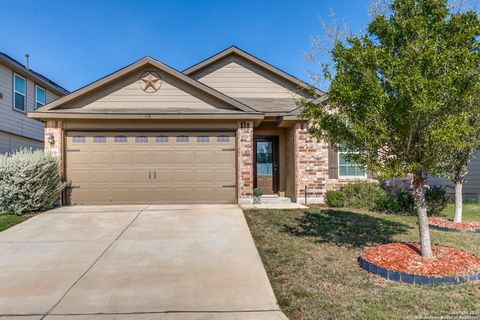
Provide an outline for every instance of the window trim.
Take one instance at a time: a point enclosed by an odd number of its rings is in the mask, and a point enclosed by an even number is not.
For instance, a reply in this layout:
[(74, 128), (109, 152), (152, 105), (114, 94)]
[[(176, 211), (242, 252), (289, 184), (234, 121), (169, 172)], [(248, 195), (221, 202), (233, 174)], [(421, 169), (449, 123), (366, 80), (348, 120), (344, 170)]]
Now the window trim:
[[(36, 110), (46, 105), (46, 95), (47, 93), (46, 89), (36, 84), (35, 85), (35, 94), (34, 92), (35, 97), (35, 101), (34, 110)], [(44, 101), (43, 104), (42, 102), (40, 107), (37, 106), (38, 102), (37, 89), (39, 89), (43, 90), (44, 94)]]
[[(352, 153), (356, 153), (354, 152), (342, 151), (338, 150), (337, 153), (337, 163), (338, 179), (344, 178), (345, 179), (352, 179), (367, 178), (367, 173), (364, 167), (364, 170), (363, 168), (364, 174), (362, 175), (341, 175), (340, 170), (340, 156), (341, 154)], [(357, 166), (360, 166), (358, 165), (354, 164)]]
[[(14, 111), (20, 112), (26, 114), (27, 112), (27, 79), (24, 77), (14, 72), (13, 75), (13, 95), (12, 99), (13, 99), (12, 103), (12, 107)], [(15, 103), (15, 94), (17, 93), (23, 95), (24, 99), (24, 110), (23, 110), (16, 108)], [(16, 90), (16, 87), (15, 78), (18, 77), (24, 80), (25, 86), (24, 88), (26, 92), (22, 93)]]

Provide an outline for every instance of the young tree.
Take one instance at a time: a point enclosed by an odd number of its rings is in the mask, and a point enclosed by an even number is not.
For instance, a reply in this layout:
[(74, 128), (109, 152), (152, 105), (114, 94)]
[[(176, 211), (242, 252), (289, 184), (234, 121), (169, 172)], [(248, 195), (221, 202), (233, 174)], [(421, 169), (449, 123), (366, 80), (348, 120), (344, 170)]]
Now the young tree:
[(443, 177), (450, 179), (454, 184), (454, 193), (455, 207), (454, 222), (458, 223), (462, 223), (463, 199), (463, 185), (466, 180), (466, 176), (468, 172), (468, 167), (472, 159), (474, 158), (480, 147), (480, 124), (475, 119), (471, 119), (471, 124), (473, 127), (474, 136), (467, 137), (467, 147), (461, 150), (458, 150), (447, 155), (443, 169), (444, 172), (448, 172), (448, 174)]
[(480, 23), (475, 11), (457, 12), (447, 5), (447, 0), (392, 0), (387, 9), (375, 15), (368, 25), (367, 31), (359, 36), (350, 35), (343, 40), (336, 40), (330, 52), (332, 64), (323, 63), (321, 75), (329, 79), (328, 105), (321, 107), (313, 102), (302, 101), (304, 108), (303, 114), (310, 122), (310, 133), (314, 136), (326, 140), (333, 146), (343, 146), (349, 150), (355, 150), (349, 155), (350, 159), (387, 178), (394, 177), (412, 176), (415, 189), (414, 196), (417, 210), (422, 256), (431, 259), (432, 254), (425, 200), (424, 173), (440, 175), (445, 173), (442, 168), (446, 155), (465, 148), (468, 135), (472, 134), (469, 120), (480, 113), (480, 104), (476, 103), (480, 94), (479, 75), (479, 47)]

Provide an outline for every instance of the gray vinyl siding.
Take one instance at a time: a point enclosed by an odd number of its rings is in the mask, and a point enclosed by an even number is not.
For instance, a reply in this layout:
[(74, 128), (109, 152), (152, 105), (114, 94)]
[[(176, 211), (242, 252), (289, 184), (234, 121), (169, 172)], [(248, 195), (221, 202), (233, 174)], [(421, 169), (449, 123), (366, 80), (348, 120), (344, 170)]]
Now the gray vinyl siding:
[(15, 135), (4, 132), (0, 132), (0, 154), (7, 153), (17, 150), (25, 148), (38, 149), (43, 149), (43, 142), (38, 141)]
[[(480, 152), (478, 152), (476, 156), (470, 164), (468, 173), (466, 178), (466, 182), (463, 187), (463, 194), (465, 199), (480, 199)], [(431, 177), (427, 179), (427, 184), (434, 186), (445, 186), (448, 194), (453, 195), (454, 192), (453, 183), (447, 179), (440, 178), (436, 177)]]
[[(40, 141), (43, 141), (44, 132), (44, 127), (43, 123), (37, 120), (28, 118), (27, 114), (13, 110), (13, 76), (14, 72), (10, 69), (3, 65), (0, 65), (0, 93), (4, 96), (0, 100), (0, 131), (7, 132), (18, 136)], [(26, 79), (26, 112), (33, 111), (35, 103), (35, 83), (29, 79), (23, 74), (19, 74)], [(43, 87), (46, 91), (46, 103), (51, 102), (59, 97), (55, 94)]]

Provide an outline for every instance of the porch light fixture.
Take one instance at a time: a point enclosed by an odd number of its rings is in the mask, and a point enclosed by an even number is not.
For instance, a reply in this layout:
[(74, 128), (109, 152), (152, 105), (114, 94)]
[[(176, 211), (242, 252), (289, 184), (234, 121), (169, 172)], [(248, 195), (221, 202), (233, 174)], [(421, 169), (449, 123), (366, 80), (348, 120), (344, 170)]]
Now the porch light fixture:
[(47, 139), (47, 140), (50, 145), (54, 145), (55, 143), (55, 138), (53, 134), (49, 134), (48, 138)]

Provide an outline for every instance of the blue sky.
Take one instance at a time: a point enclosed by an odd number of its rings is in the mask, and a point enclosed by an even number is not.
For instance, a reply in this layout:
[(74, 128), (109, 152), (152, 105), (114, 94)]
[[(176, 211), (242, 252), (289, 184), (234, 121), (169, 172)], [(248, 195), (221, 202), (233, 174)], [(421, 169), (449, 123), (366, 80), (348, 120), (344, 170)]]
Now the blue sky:
[(309, 51), (311, 36), (321, 34), (320, 18), (329, 20), (329, 13), (332, 8), (338, 19), (346, 21), (353, 32), (360, 32), (368, 21), (368, 0), (264, 1), (208, 1), (158, 1), (152, 0), (80, 1), (0, 0), (1, 15), (0, 26), (2, 33), (0, 50), (23, 63), (25, 53), (30, 53), (30, 67), (70, 90), (74, 90), (129, 64), (145, 55), (149, 55), (177, 69), (182, 70), (231, 45), (235, 45), (252, 54), (304, 80), (308, 80), (307, 71), (316, 67), (304, 60), (304, 53)]

